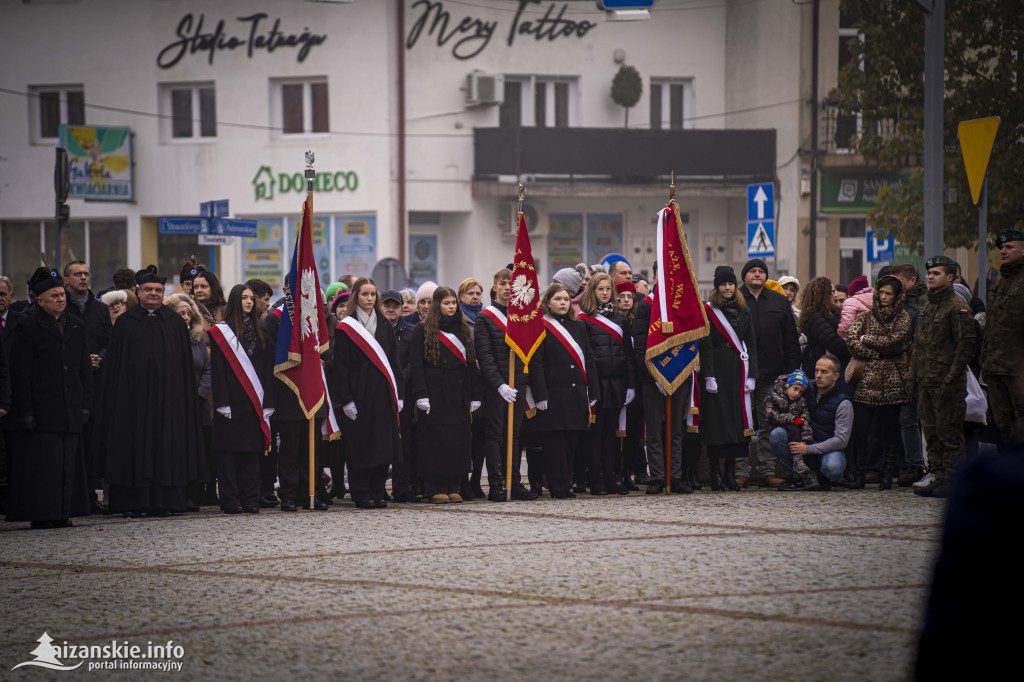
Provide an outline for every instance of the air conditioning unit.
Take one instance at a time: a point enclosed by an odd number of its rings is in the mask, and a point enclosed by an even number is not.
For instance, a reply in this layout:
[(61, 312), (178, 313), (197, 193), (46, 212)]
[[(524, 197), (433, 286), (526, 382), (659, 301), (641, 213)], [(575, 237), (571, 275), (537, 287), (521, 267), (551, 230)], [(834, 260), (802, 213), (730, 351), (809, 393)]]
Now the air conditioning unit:
[(466, 106), (474, 106), (502, 104), (504, 96), (504, 76), (499, 74), (487, 74), (479, 71), (475, 71), (467, 75), (466, 86)]
[[(499, 216), (498, 225), (503, 239), (516, 240), (518, 225), (518, 201), (514, 202), (502, 203), (499, 207)], [(540, 212), (537, 207), (531, 204), (524, 203), (523, 208), (524, 218), (526, 222), (528, 233), (532, 235), (537, 232), (541, 218)]]

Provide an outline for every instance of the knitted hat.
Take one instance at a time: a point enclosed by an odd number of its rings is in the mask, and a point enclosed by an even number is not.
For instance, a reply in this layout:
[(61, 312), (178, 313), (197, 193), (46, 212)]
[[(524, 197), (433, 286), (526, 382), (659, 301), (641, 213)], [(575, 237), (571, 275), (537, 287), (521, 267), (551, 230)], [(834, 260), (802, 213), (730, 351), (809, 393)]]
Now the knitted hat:
[(333, 282), (328, 286), (326, 293), (326, 300), (332, 300), (339, 291), (340, 290), (348, 291), (348, 287), (344, 283), (340, 282)]
[(745, 279), (747, 272), (753, 268), (757, 267), (762, 269), (767, 276), (768, 272), (768, 268), (765, 261), (760, 258), (754, 258), (747, 261), (743, 267), (741, 273), (741, 279)]
[(416, 302), (426, 299), (432, 299), (434, 292), (438, 285), (431, 281), (427, 281), (420, 286), (416, 293)]
[(869, 287), (868, 276), (862, 275), (853, 279), (848, 286), (847, 292), (849, 297), (852, 297), (864, 289)]
[(961, 298), (968, 307), (970, 307), (972, 296), (970, 289), (965, 285), (961, 283), (953, 283), (954, 292)]
[(555, 273), (552, 279), (553, 282), (561, 284), (569, 291), (571, 296), (575, 296), (581, 287), (586, 271), (586, 266), (581, 264), (573, 268), (564, 268)]
[(731, 283), (735, 285), (737, 281), (734, 270), (731, 266), (725, 265), (716, 267), (713, 284), (716, 289), (723, 283)]
[(789, 374), (786, 380), (786, 386), (787, 388), (794, 385), (801, 385), (806, 387), (808, 384), (808, 376), (801, 370), (796, 370)]
[(779, 285), (784, 287), (788, 284), (792, 284), (796, 286), (797, 290), (801, 289), (800, 288), (800, 283), (797, 278), (792, 276), (787, 275), (779, 278), (778, 281)]
[(621, 293), (627, 291), (636, 294), (636, 288), (632, 282), (623, 282), (618, 284), (615, 288), (617, 293)]
[(64, 287), (64, 282), (59, 276), (56, 270), (48, 267), (39, 267), (34, 272), (27, 284), (30, 291), (37, 297), (51, 288)]

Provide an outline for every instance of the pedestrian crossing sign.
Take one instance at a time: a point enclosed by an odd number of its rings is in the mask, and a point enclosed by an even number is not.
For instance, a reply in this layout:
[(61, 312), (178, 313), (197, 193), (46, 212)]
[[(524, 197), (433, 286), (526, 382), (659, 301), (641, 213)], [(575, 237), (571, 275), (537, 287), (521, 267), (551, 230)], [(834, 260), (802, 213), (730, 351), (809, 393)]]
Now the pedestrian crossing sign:
[(774, 237), (775, 233), (775, 225), (774, 220), (755, 220), (747, 222), (747, 235), (748, 257), (770, 257), (775, 255)]

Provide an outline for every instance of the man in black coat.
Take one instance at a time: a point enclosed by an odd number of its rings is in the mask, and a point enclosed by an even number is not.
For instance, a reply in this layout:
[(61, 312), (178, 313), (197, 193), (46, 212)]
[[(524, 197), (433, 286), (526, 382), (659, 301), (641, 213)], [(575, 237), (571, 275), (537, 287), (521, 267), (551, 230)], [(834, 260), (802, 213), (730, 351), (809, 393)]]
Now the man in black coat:
[(106, 459), (105, 473), (110, 492), (109, 510), (135, 516), (144, 511), (157, 517), (188, 509), (187, 483), (201, 479), (197, 393), (188, 328), (174, 311), (162, 305), (165, 280), (152, 265), (136, 274), (139, 303), (120, 316), (115, 327), (105, 362), (107, 388), (101, 413), (99, 444)]
[[(23, 318), (22, 314), (10, 308), (13, 298), (14, 289), (12, 283), (8, 277), (0, 275), (0, 340), (4, 364), (9, 367), (10, 354), (14, 331), (19, 321)], [(0, 513), (4, 509), (7, 492), (7, 475), (9, 471), (9, 457), (13, 451), (17, 425), (12, 414), (0, 415)]]
[(488, 500), (501, 503), (507, 499), (504, 480), (506, 468), (508, 404), (513, 404), (512, 454), (512, 496), (518, 500), (534, 500), (538, 494), (525, 488), (520, 479), (521, 456), (519, 433), (524, 415), (529, 377), (518, 355), (514, 355), (514, 389), (508, 385), (510, 349), (505, 340), (505, 331), (489, 316), (495, 314), (504, 319), (507, 315), (512, 272), (506, 268), (495, 273), (491, 290), (492, 304), (478, 315), (474, 329), (474, 342), (483, 388), (483, 401), (487, 421), (485, 449), (489, 489)]
[[(403, 317), (401, 313), (403, 301), (400, 293), (393, 290), (386, 290), (380, 293), (382, 308), (385, 317), (392, 324), (395, 331), (399, 362), (402, 368), (403, 381), (406, 391), (404, 397), (404, 408), (400, 416), (403, 457), (403, 461), (392, 465), (392, 490), (396, 502), (419, 502), (422, 485), (418, 472), (418, 461), (416, 445), (416, 423), (418, 419), (412, 394), (412, 387), (410, 379), (410, 346), (413, 333), (420, 320), (418, 311)], [(416, 322), (410, 322), (408, 318), (414, 318)]]
[(765, 401), (775, 379), (801, 367), (801, 357), (798, 334), (790, 303), (785, 296), (765, 287), (768, 277), (767, 265), (761, 258), (753, 258), (743, 266), (741, 278), (744, 283), (740, 289), (750, 310), (756, 341), (759, 374), (753, 398), (756, 406), (759, 435), (752, 449), (757, 465), (756, 474), (752, 476), (749, 459), (739, 459), (736, 464), (736, 483), (745, 488), (753, 478), (763, 487), (777, 487), (785, 482), (775, 474), (775, 462), (769, 438), (770, 434), (766, 425)]
[(32, 315), (20, 323), (15, 331), (11, 353), (13, 368), (14, 412), (21, 430), (11, 462), (10, 491), (6, 513), (7, 521), (30, 521), (34, 529), (71, 526), (70, 518), (90, 514), (81, 426), (88, 420), (92, 401), (92, 369), (86, 343), (86, 325), (66, 312), (66, 296), (61, 279), (50, 268), (38, 268), (29, 281), (29, 287), (36, 297), (37, 305)]

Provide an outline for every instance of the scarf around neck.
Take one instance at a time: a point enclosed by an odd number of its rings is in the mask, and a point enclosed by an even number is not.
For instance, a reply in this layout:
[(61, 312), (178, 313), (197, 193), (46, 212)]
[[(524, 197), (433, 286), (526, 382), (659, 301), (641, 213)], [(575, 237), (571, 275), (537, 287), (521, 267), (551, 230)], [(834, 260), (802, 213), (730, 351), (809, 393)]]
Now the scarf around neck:
[(377, 320), (374, 310), (367, 314), (362, 308), (356, 307), (356, 315), (357, 319), (367, 330), (371, 335), (375, 335), (377, 324)]

